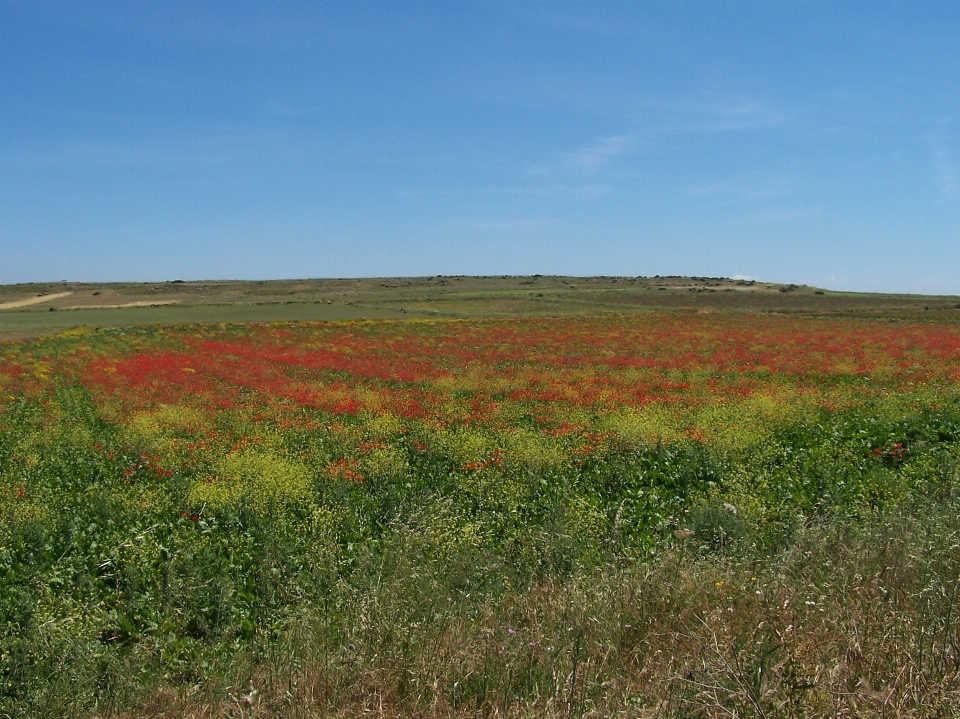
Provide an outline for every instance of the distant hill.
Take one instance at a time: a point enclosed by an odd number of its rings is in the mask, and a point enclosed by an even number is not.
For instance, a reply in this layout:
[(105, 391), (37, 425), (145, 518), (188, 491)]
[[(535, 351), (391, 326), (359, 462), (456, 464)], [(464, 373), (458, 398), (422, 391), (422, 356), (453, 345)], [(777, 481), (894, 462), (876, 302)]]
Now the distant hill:
[(707, 277), (571, 277), (534, 275), (530, 276), (452, 276), (241, 281), (224, 280), (139, 283), (35, 283), (0, 286), (0, 338), (26, 337), (75, 326), (231, 321), (324, 320), (426, 317), (489, 317), (614, 313), (663, 310), (738, 311), (857, 315), (960, 320), (960, 297), (838, 292), (802, 285)]

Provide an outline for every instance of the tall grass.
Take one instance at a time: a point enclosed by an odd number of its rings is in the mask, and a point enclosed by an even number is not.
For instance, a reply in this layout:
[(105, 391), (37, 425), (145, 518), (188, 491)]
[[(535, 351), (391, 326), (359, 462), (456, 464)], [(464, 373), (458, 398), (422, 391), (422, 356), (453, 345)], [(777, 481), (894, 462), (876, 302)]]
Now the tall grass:
[(680, 540), (643, 564), (615, 561), (566, 577), (513, 577), (495, 558), (475, 558), (457, 574), (426, 559), (413, 533), (330, 591), (323, 606), (292, 613), (281, 636), (223, 668), (222, 681), (176, 690), (162, 688), (139, 698), (130, 716), (316, 717), (320, 716), (677, 717), (957, 716), (960, 706), (960, 503), (950, 501), (899, 509), (861, 521), (826, 520), (805, 526), (789, 548), (770, 555), (740, 544), (709, 552)]

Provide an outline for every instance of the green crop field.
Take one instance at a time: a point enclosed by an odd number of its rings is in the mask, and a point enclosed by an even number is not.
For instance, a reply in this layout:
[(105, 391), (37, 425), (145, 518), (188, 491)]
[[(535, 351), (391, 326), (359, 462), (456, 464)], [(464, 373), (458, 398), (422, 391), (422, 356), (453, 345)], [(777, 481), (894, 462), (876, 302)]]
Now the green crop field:
[(160, 324), (284, 321), (331, 321), (353, 319), (400, 318), (405, 314), (396, 310), (373, 308), (355, 308), (349, 305), (330, 305), (311, 303), (278, 304), (154, 306), (119, 308), (76, 309), (56, 312), (24, 311), (0, 315), (0, 334), (9, 339), (41, 335), (46, 333), (86, 326), (115, 327)]
[(90, 325), (108, 327), (196, 322), (251, 322), (297, 320), (332, 320), (367, 318), (548, 316), (683, 310), (773, 312), (828, 315), (960, 320), (959, 298), (831, 292), (810, 287), (717, 278), (664, 277), (660, 278), (600, 277), (587, 278), (530, 276), (526, 277), (484, 277), (377, 278), (350, 280), (230, 281), (96, 284), (55, 283), (0, 286), (0, 339), (31, 337), (50, 331)]
[(960, 319), (957, 298), (833, 293), (812, 288), (707, 278), (592, 278), (506, 277), (16, 286), (0, 295), (0, 590), (0, 717), (442, 717), (710, 717), (957, 716), (960, 712)]

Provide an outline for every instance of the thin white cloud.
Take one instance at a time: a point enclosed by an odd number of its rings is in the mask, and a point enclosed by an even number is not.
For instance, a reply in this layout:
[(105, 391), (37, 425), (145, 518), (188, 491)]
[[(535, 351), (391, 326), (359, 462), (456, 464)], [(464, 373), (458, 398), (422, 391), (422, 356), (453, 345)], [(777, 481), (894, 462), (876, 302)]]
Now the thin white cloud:
[(728, 95), (713, 99), (680, 99), (668, 98), (658, 99), (647, 97), (644, 101), (648, 114), (652, 116), (646, 131), (658, 134), (736, 132), (766, 129), (783, 125), (791, 119), (788, 113), (765, 102), (745, 96)]
[(621, 134), (597, 138), (587, 145), (580, 148), (569, 155), (569, 162), (573, 167), (590, 172), (594, 172), (619, 157), (636, 149), (639, 140), (635, 134)]
[(268, 101), (262, 104), (262, 113), (270, 117), (289, 118), (297, 118), (302, 117), (308, 113), (292, 104), (280, 101)]
[(62, 142), (47, 146), (26, 147), (0, 152), (0, 163), (9, 168), (27, 169), (82, 168), (180, 168), (272, 163), (297, 163), (320, 159), (319, 147), (292, 142), (277, 132), (259, 132), (241, 129), (236, 131), (207, 132), (195, 136), (161, 136), (125, 141), (111, 139)]
[(731, 182), (719, 182), (693, 188), (687, 191), (688, 196), (696, 197), (705, 196), (717, 196), (730, 194), (734, 189)]
[(766, 176), (756, 173), (730, 177), (730, 179), (690, 188), (687, 192), (688, 197), (711, 198), (720, 203), (724, 204), (787, 198), (795, 195), (797, 183), (795, 178), (788, 176)]
[[(552, 178), (570, 177), (571, 172), (581, 175), (591, 175), (605, 169), (618, 159), (636, 151), (639, 147), (639, 135), (634, 132), (614, 135), (606, 135), (597, 137), (588, 143), (574, 149), (555, 153), (550, 160), (527, 164), (521, 171), (522, 175), (534, 181), (545, 181)], [(584, 196), (599, 196), (608, 192), (610, 187), (588, 187), (586, 192), (576, 192)]]
[(701, 107), (700, 114), (714, 120), (713, 125), (717, 130), (745, 130), (766, 128), (782, 124), (785, 119), (784, 113), (771, 107), (765, 103), (751, 99), (743, 98), (729, 98), (724, 100)]
[(611, 190), (610, 186), (594, 185), (585, 185), (571, 186), (556, 184), (545, 186), (532, 186), (526, 187), (516, 186), (439, 189), (403, 189), (396, 191), (399, 196), (471, 196), (482, 195), (529, 196), (539, 197), (556, 196), (568, 196), (589, 199), (598, 197), (608, 194)]
[(930, 136), (931, 157), (935, 172), (935, 182), (941, 194), (948, 197), (960, 195), (960, 172), (955, 164), (946, 139), (946, 121), (941, 121), (934, 132)]
[(788, 208), (776, 209), (774, 208), (756, 213), (750, 219), (751, 223), (760, 225), (784, 223), (807, 218), (820, 214), (824, 210), (822, 206), (807, 208)]
[(472, 230), (508, 230), (539, 227), (549, 224), (554, 221), (549, 218), (539, 218), (537, 219), (511, 220), (483, 222), (468, 225), (465, 229)]

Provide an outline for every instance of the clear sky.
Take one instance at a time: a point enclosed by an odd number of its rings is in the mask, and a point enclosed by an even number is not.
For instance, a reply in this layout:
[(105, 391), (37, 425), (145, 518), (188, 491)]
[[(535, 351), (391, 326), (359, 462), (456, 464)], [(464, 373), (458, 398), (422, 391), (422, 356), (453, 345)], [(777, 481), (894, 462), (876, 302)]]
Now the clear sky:
[(0, 282), (482, 274), (665, 275), (741, 276), (846, 289), (960, 294), (960, 2), (906, 2), (469, 2), (63, 2), (0, 0)]

